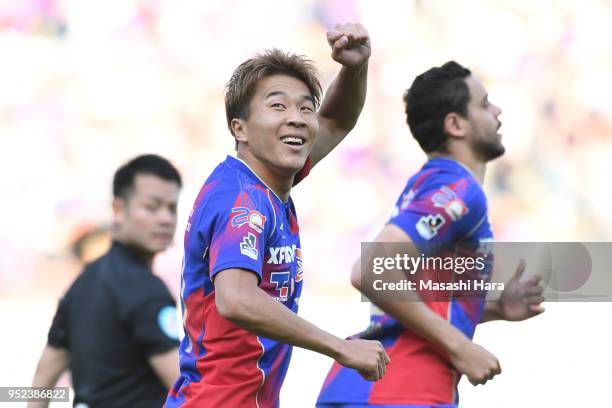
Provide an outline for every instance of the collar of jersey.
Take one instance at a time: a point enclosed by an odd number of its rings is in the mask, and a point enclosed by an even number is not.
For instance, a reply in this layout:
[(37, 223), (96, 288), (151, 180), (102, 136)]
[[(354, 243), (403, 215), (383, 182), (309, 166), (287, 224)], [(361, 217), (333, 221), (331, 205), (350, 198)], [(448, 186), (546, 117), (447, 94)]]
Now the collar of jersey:
[(440, 161), (447, 162), (452, 165), (455, 165), (452, 167), (459, 167), (469, 174), (472, 178), (476, 179), (476, 178), (473, 172), (467, 166), (460, 162), (451, 158), (445, 157), (433, 157), (435, 158), (430, 158), (427, 163), (432, 163), (432, 164), (437, 161)]
[(236, 165), (240, 165), (244, 166), (243, 170), (251, 175), (256, 179), (263, 185), (278, 199), (281, 204), (286, 204), (274, 191), (274, 190), (267, 185), (255, 172), (248, 164), (239, 158), (227, 155), (227, 159), (230, 163), (235, 162)]
[(147, 262), (142, 256), (138, 254), (134, 247), (130, 246), (115, 239), (113, 239), (111, 247), (111, 251), (118, 253), (121, 253), (123, 257), (131, 260), (135, 263), (140, 265), (147, 266)]

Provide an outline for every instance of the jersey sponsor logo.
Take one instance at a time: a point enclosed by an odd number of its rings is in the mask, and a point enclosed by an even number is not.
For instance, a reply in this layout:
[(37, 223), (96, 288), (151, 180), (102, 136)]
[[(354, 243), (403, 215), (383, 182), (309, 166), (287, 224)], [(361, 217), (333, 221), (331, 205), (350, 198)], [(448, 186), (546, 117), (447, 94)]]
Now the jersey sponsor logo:
[(231, 222), (233, 228), (239, 228), (244, 225), (248, 223), (249, 226), (259, 233), (263, 232), (264, 225), (266, 221), (266, 217), (258, 211), (254, 210), (244, 207), (235, 207), (231, 209), (232, 215)]
[(457, 221), (470, 211), (469, 210), (464, 201), (460, 198), (457, 195), (453, 190), (446, 186), (443, 186), (440, 190), (433, 195), (431, 199), (435, 207), (443, 208), (445, 211), (453, 221)]
[(446, 222), (444, 218), (441, 214), (432, 214), (421, 217), (415, 225), (417, 231), (424, 239), (428, 240), (436, 236), (438, 232)]
[(168, 305), (161, 308), (158, 314), (158, 324), (162, 332), (168, 337), (172, 339), (178, 340), (179, 338), (177, 318), (177, 311), (175, 306)]
[(300, 248), (296, 248), (295, 252), (295, 256), (297, 263), (297, 270), (295, 280), (296, 283), (302, 281), (304, 272), (303, 269), (302, 252)]
[(254, 260), (258, 260), (257, 239), (253, 233), (249, 232), (243, 239), (243, 240), (240, 244), (240, 253)]
[(272, 272), (270, 275), (270, 282), (275, 284), (275, 289), (278, 293), (276, 294), (278, 295), (276, 299), (280, 301), (286, 301), (289, 295), (289, 291), (290, 271), (284, 272)]
[(269, 264), (275, 264), (275, 265), (293, 262), (295, 261), (296, 251), (300, 250), (301, 255), (301, 251), (294, 243), (292, 246), (272, 247), (269, 248), (270, 254), (269, 258), (267, 262)]

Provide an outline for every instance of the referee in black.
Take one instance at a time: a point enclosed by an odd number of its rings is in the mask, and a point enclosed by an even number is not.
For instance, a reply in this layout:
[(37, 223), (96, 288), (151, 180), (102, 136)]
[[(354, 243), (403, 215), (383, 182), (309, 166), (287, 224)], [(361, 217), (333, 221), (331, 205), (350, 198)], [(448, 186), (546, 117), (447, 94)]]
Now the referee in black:
[[(166, 249), (172, 242), (177, 222), (177, 203), (181, 182), (179, 172), (165, 159), (156, 155), (144, 155), (135, 158), (123, 166), (115, 173), (113, 183), (113, 241), (111, 249), (102, 257), (87, 265), (60, 301), (48, 335), (48, 342), (39, 360), (33, 382), (33, 387), (53, 387), (66, 369), (71, 369), (75, 395), (74, 405), (81, 408), (162, 407), (168, 390), (179, 376), (178, 357), (178, 332), (175, 301), (162, 281), (152, 273), (151, 264), (155, 254)], [(47, 406), (47, 403), (31, 403), (28, 407)]]

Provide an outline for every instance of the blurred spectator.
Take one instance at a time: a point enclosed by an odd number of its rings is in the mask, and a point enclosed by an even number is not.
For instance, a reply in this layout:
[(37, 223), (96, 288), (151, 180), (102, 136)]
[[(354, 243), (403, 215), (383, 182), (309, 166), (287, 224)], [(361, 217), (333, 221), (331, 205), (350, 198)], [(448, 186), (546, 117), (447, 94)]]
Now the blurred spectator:
[(106, 253), (110, 247), (111, 243), (111, 238), (107, 227), (92, 227), (86, 226), (78, 234), (72, 246), (72, 253), (84, 264), (89, 263)]

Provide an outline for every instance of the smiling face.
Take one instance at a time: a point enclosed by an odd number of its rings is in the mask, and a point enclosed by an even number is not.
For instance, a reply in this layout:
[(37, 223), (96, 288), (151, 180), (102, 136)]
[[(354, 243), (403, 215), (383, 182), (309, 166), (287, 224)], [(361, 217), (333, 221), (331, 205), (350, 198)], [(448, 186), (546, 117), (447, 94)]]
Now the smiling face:
[(478, 79), (471, 75), (465, 79), (470, 93), (470, 100), (467, 107), (467, 114), (468, 130), (466, 138), (474, 154), (482, 160), (486, 162), (494, 159), (504, 154), (505, 148), (501, 141), (501, 135), (497, 132), (501, 125), (499, 118), (502, 110), (488, 100), (488, 95), (485, 89)]
[(305, 83), (293, 77), (285, 75), (270, 75), (259, 81), (249, 105), (249, 112), (246, 119), (232, 119), (231, 126), (234, 135), (238, 143), (238, 156), (244, 158), (247, 163), (256, 167), (262, 166), (269, 171), (283, 177), (292, 177), (303, 167), (312, 148), (319, 128), (318, 119), (315, 110), (315, 105), (311, 94)]

